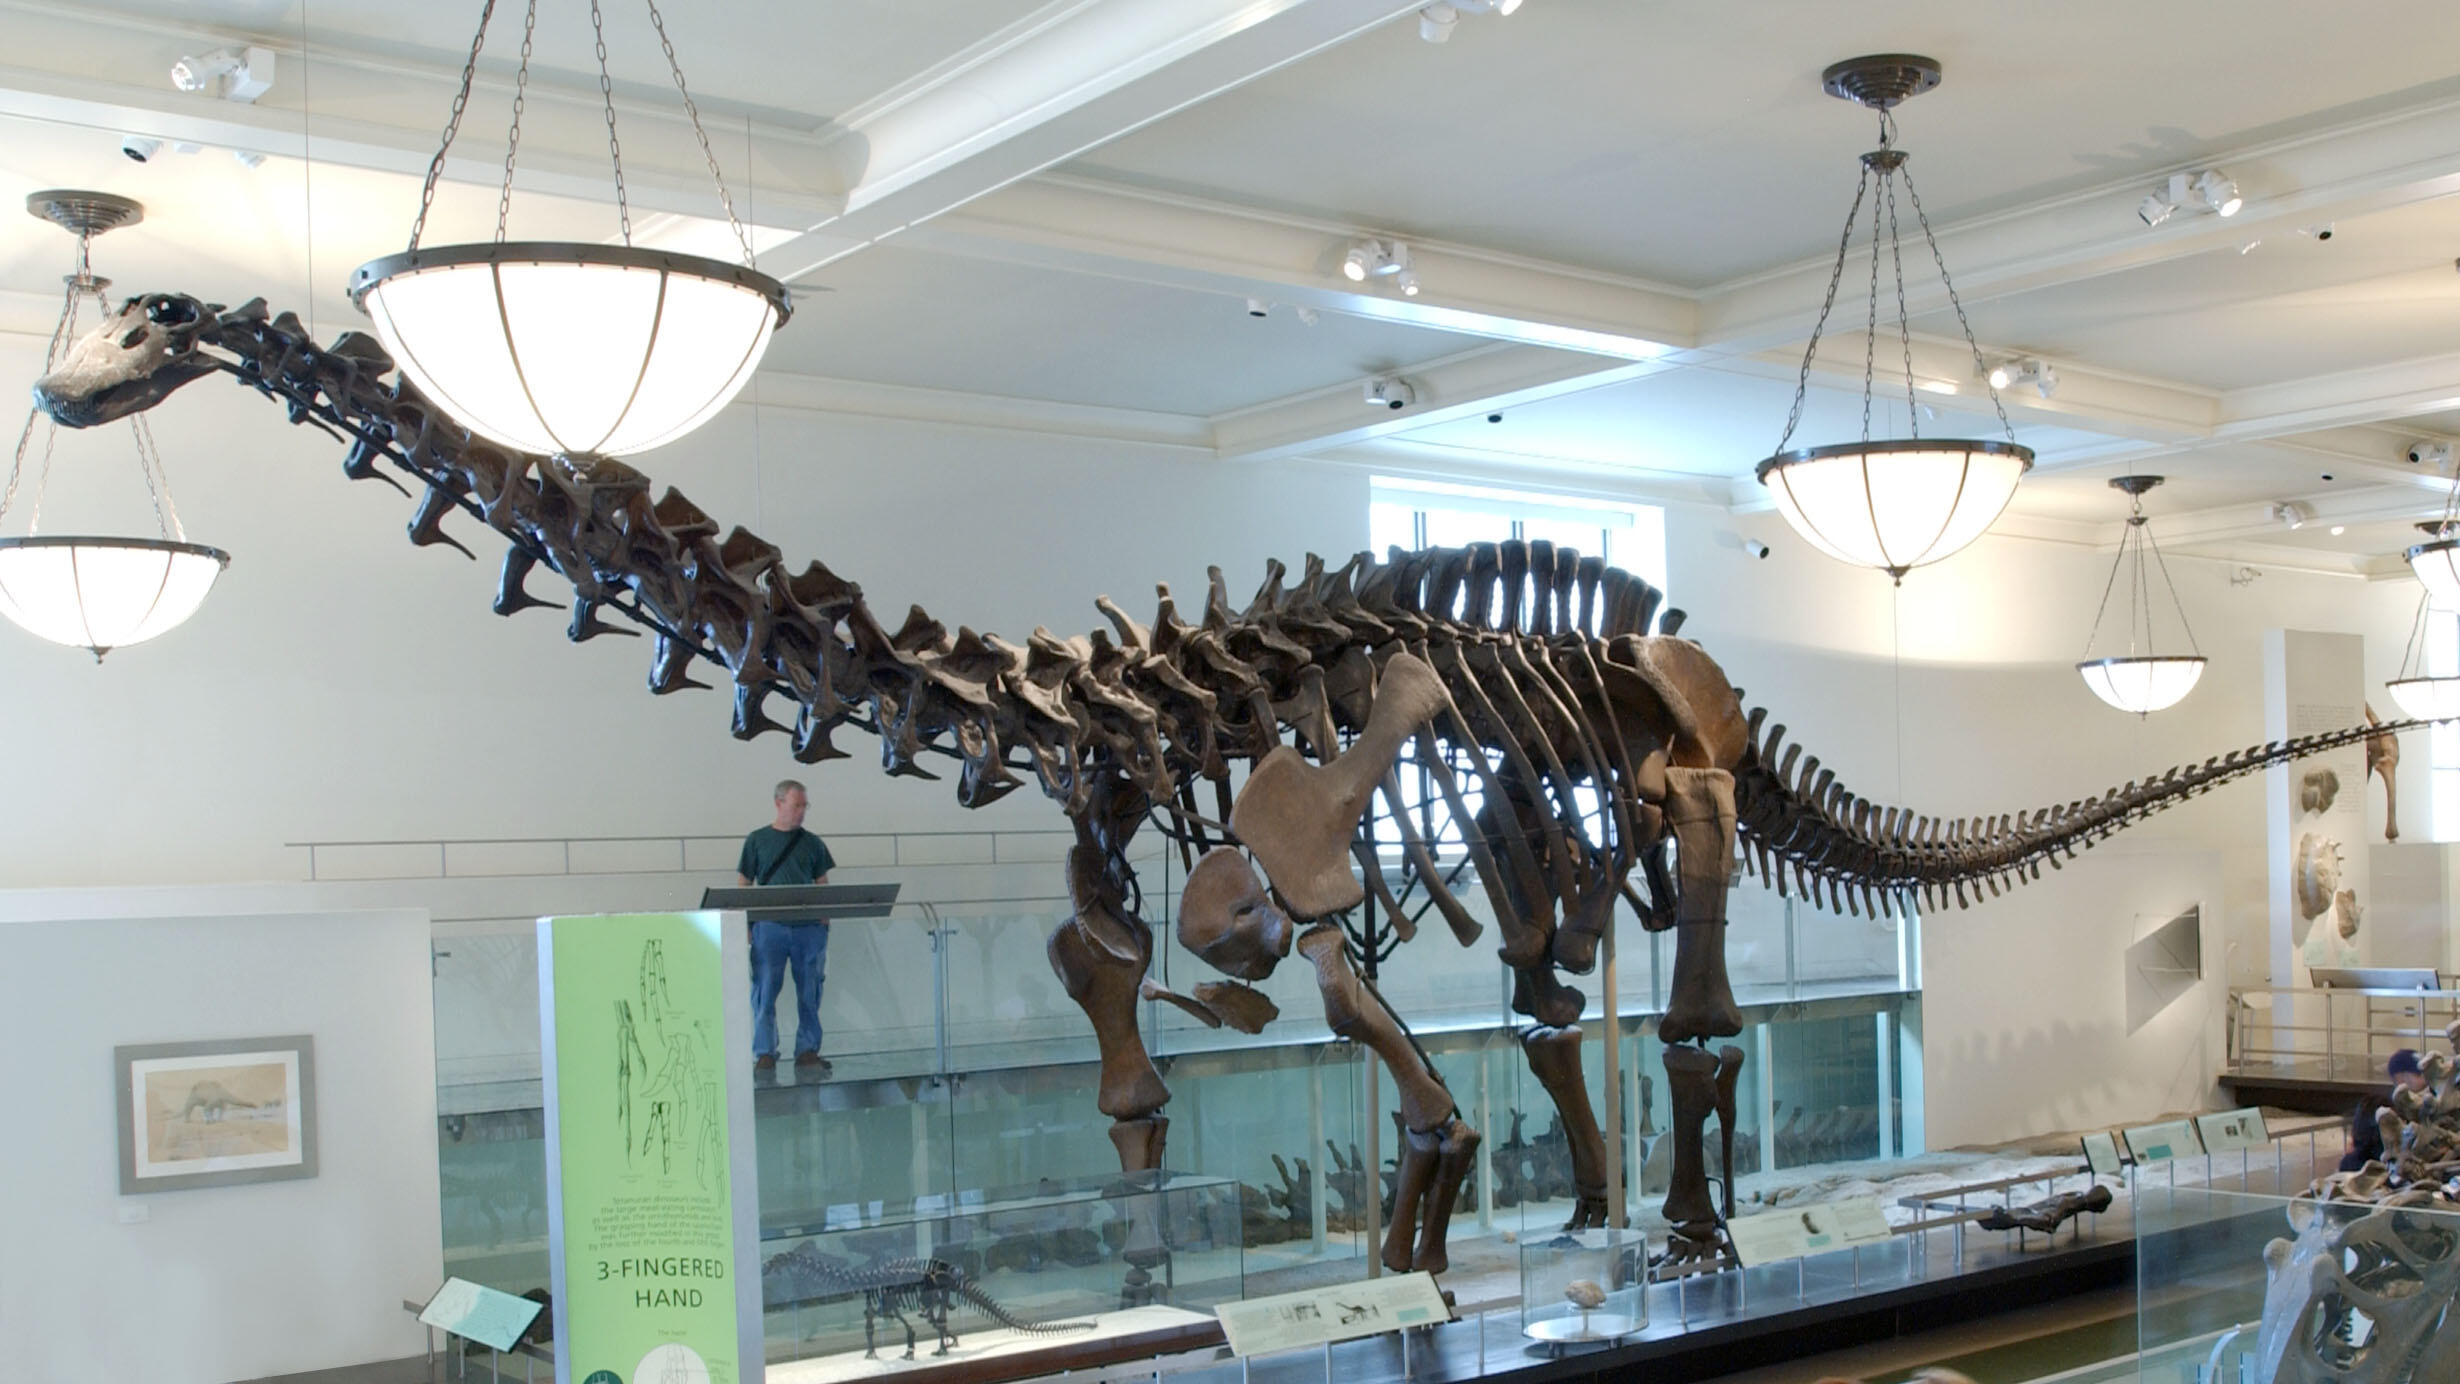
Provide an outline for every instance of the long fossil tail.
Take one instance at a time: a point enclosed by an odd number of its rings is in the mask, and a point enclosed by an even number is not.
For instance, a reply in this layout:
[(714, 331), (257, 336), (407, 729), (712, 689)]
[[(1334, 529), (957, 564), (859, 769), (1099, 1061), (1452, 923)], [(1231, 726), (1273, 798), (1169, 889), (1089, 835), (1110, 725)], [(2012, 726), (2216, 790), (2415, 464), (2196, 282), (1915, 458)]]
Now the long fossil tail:
[(2116, 788), (2096, 797), (2026, 812), (1966, 818), (1937, 818), (1865, 800), (1850, 792), (1818, 759), (1785, 742), (1785, 726), (1776, 725), (1762, 738), (1763, 709), (1750, 712), (1751, 748), (1735, 774), (1739, 845), (1745, 869), (1781, 890), (1832, 908), (1878, 916), (1888, 905), (1916, 901), (1930, 908), (1965, 907), (2031, 878), (2151, 815), (2229, 782), (2303, 757), (2429, 724), (2415, 720), (2358, 726), (2261, 745)]
[(1042, 1322), (1019, 1318), (971, 1283), (962, 1283), (956, 1286), (957, 1295), (983, 1313), (1007, 1328), (1031, 1334), (1062, 1334), (1070, 1332), (1093, 1330), (1095, 1323), (1087, 1321)]

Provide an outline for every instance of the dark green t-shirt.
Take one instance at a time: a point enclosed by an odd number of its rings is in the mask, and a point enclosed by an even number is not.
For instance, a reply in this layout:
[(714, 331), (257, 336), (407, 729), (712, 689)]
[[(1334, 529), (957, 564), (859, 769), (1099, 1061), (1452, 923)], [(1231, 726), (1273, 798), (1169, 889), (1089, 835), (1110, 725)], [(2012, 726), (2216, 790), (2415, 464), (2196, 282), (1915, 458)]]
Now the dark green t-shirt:
[(755, 830), (746, 837), (738, 863), (738, 874), (756, 885), (805, 885), (814, 883), (834, 867), (834, 859), (820, 838), (803, 828), (789, 834), (766, 825)]

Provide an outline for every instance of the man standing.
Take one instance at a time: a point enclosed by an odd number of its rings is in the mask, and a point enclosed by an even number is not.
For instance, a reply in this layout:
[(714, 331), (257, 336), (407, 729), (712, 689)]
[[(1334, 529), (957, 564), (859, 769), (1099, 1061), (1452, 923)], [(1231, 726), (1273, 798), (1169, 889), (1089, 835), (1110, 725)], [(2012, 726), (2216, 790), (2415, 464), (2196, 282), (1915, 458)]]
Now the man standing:
[[(776, 1005), (790, 968), (796, 992), (796, 1067), (799, 1074), (826, 1076), (831, 1066), (820, 1053), (822, 1029), (818, 1014), (823, 986), (829, 924), (824, 922), (788, 923), (762, 920), (751, 924), (755, 1073), (773, 1073), (779, 1056)], [(776, 784), (774, 824), (753, 830), (745, 840), (738, 864), (738, 880), (745, 886), (824, 884), (835, 862), (822, 840), (802, 827), (809, 800), (805, 785), (789, 778)]]

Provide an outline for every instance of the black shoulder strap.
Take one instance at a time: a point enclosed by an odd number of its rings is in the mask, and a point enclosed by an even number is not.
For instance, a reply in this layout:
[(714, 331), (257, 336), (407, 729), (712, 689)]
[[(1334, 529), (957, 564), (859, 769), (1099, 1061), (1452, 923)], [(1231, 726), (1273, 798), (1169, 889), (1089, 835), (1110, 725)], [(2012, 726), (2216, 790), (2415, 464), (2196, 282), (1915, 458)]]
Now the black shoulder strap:
[(794, 854), (805, 832), (799, 827), (795, 833), (788, 837), (776, 858), (770, 863), (756, 882), (759, 886), (767, 886), (776, 874)]

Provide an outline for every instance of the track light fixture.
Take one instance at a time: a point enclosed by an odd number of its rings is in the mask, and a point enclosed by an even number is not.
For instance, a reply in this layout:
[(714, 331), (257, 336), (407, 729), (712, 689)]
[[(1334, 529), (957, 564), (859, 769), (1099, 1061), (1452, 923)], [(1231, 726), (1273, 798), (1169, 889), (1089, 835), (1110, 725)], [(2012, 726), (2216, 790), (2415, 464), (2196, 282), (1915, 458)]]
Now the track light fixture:
[(169, 71), (173, 85), (183, 92), (204, 93), (237, 103), (252, 104), (272, 86), (277, 61), (272, 49), (256, 46), (217, 49), (201, 55), (183, 56)]
[(2227, 218), (2236, 214), (2243, 208), (2243, 198), (2235, 181), (2217, 168), (2172, 174), (2139, 204), (2137, 214), (2147, 227), (2159, 226), (2180, 210), (2192, 207)]
[(1492, 14), (1500, 17), (1512, 15), (1521, 7), (1522, 0), (1438, 0), (1422, 7), (1419, 11), (1419, 36), (1428, 43), (1441, 44), (1448, 41), (1461, 14)]
[(2317, 516), (2313, 505), (2299, 501), (2281, 501), (2271, 505), (2270, 515), (2273, 520), (2294, 531), (2303, 527)]
[(1346, 252), (1342, 267), (1343, 276), (1354, 282), (1365, 282), (1373, 278), (1390, 277), (1400, 292), (1407, 296), (1417, 296), (1421, 286), (1412, 266), (1408, 247), (1401, 242), (1368, 237), (1354, 240)]
[(1993, 391), (2005, 391), (2020, 385), (2028, 385), (2034, 388), (2043, 399), (2047, 399), (2056, 391), (2059, 382), (2056, 370), (2050, 363), (2039, 358), (2021, 357), (2002, 360), (1990, 366), (1985, 377)]

